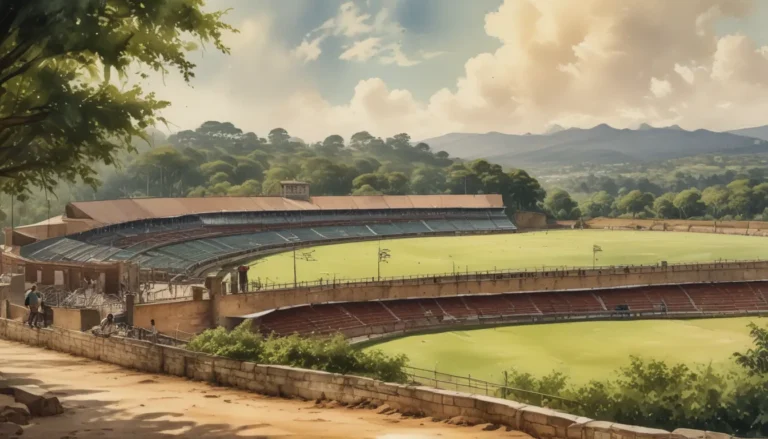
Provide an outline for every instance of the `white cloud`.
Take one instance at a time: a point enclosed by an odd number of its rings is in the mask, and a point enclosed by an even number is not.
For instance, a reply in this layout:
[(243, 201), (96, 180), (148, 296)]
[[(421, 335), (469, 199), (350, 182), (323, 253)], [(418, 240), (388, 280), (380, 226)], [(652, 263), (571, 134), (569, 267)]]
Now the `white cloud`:
[(333, 22), (333, 32), (337, 35), (341, 34), (348, 37), (353, 37), (371, 32), (373, 26), (366, 22), (372, 17), (368, 14), (361, 13), (360, 9), (352, 2), (348, 2), (341, 5), (337, 16)]
[(320, 43), (326, 38), (322, 35), (317, 37), (310, 41), (304, 39), (300, 45), (291, 52), (299, 59), (304, 62), (314, 61), (318, 59), (322, 51), (320, 47)]
[(368, 60), (379, 53), (382, 50), (380, 38), (371, 37), (361, 41), (357, 41), (338, 57), (343, 60), (364, 62)]
[(689, 67), (678, 64), (675, 64), (674, 68), (675, 72), (679, 74), (681, 78), (685, 80), (689, 84), (693, 84), (695, 79), (693, 70)]
[(662, 98), (672, 93), (672, 87), (669, 81), (664, 80), (660, 80), (652, 76), (650, 84), (650, 90), (654, 96), (658, 98)]
[[(345, 51), (340, 55), (338, 59), (359, 62), (363, 62), (376, 59), (382, 64), (408, 67), (433, 58), (444, 52), (434, 51), (428, 52), (420, 51), (417, 59), (411, 59), (403, 52), (402, 45), (404, 30), (398, 23), (390, 18), (390, 11), (386, 8), (381, 8), (374, 18), (370, 14), (362, 12), (358, 6), (350, 1), (341, 5), (336, 16), (327, 20), (319, 27), (313, 30), (294, 51), (298, 57), (306, 62), (318, 59), (322, 51), (319, 46), (323, 39), (328, 36), (333, 35), (352, 39), (357, 36), (370, 35), (368, 38), (356, 40), (344, 46)], [(321, 35), (310, 42), (308, 38), (313, 35)]]
[(401, 67), (408, 67), (413, 66), (419, 64), (420, 61), (410, 60), (402, 51), (401, 46), (398, 42), (387, 47), (390, 52), (390, 55), (384, 55), (380, 57), (380, 62), (386, 65), (393, 64), (397, 65)]
[[(553, 124), (587, 127), (603, 122), (618, 127), (632, 127), (643, 121), (658, 127), (677, 123), (686, 128), (730, 129), (735, 127), (765, 124), (768, 111), (768, 50), (744, 35), (718, 35), (715, 30), (720, 19), (748, 14), (749, 1), (731, 0), (674, 1), (662, 0), (590, 0), (552, 2), (539, 0), (506, 0), (498, 10), (486, 15), (485, 31), (502, 43), (494, 52), (476, 54), (465, 62), (464, 71), (453, 87), (437, 90), (428, 100), (418, 101), (409, 90), (392, 89), (380, 77), (359, 81), (349, 102), (331, 105), (295, 67), (301, 59), (269, 38), (269, 20), (238, 26), (243, 32), (235, 37), (230, 67), (211, 83), (195, 91), (186, 86), (171, 89), (170, 96), (158, 88), (159, 96), (175, 102), (167, 116), (187, 128), (209, 118), (225, 119), (261, 134), (278, 125), (311, 142), (334, 132), (346, 136), (363, 129), (382, 137), (405, 131), (418, 139), (453, 131), (538, 132)], [(387, 62), (404, 66), (437, 56), (423, 51), (405, 56), (400, 40), (377, 34), (373, 19), (349, 4), (343, 27), (337, 17), (322, 27), (324, 32), (357, 35), (341, 56), (345, 60)], [(309, 49), (314, 39), (307, 37)], [(253, 84), (271, 84), (262, 88)]]
[(423, 50), (419, 52), (419, 56), (423, 59), (425, 60), (429, 60), (443, 55), (447, 53), (443, 51), (423, 51)]

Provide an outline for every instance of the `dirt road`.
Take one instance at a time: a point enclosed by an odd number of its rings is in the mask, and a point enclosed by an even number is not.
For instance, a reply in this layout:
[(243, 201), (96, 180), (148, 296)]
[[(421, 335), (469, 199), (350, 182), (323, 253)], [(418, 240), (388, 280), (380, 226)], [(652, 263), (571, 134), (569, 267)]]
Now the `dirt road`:
[(33, 424), (25, 428), (24, 438), (67, 439), (110, 438), (165, 438), (169, 437), (214, 438), (246, 437), (257, 438), (439, 438), (443, 439), (494, 438), (531, 439), (528, 435), (518, 432), (482, 431), (482, 426), (459, 427), (433, 422), (429, 419), (404, 419), (397, 415), (377, 415), (375, 411), (340, 408), (318, 408), (311, 402), (273, 398), (168, 376), (146, 374), (69, 355), (0, 340), (0, 374), (21, 383), (36, 384), (57, 394), (65, 408), (65, 414), (55, 417), (33, 419)]

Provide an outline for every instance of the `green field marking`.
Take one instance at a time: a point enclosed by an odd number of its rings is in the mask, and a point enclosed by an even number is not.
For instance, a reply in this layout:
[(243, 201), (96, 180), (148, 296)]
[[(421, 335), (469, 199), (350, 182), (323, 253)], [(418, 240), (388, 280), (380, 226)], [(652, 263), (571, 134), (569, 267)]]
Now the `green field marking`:
[(574, 384), (581, 384), (593, 379), (603, 380), (612, 377), (615, 370), (628, 364), (630, 355), (692, 365), (709, 363), (721, 370), (732, 367), (731, 355), (737, 351), (743, 352), (752, 345), (747, 324), (752, 321), (764, 326), (768, 319), (756, 317), (695, 320), (665, 320), (590, 322), (513, 326), (408, 336), (378, 344), (365, 349), (380, 349), (389, 354), (405, 353), (409, 358), (411, 366), (462, 376), (470, 375), (475, 378), (499, 383), (503, 369), (513, 368), (540, 376), (555, 370), (568, 374)]
[[(663, 260), (673, 263), (692, 262), (708, 262), (721, 259), (736, 260), (768, 259), (768, 238), (715, 234), (670, 232), (579, 230), (511, 234), (397, 239), (381, 240), (381, 246), (390, 250), (391, 257), (381, 268), (382, 277), (421, 275), (479, 271), (499, 269), (537, 269), (567, 266), (591, 267), (593, 245), (599, 245), (604, 251), (597, 253), (597, 265), (628, 265), (655, 264)], [(376, 278), (379, 241), (368, 241), (313, 247), (313, 262), (297, 260), (297, 276), (299, 281)], [(291, 251), (267, 257), (253, 262), (248, 278), (266, 280), (272, 283), (293, 283), (293, 261)]]

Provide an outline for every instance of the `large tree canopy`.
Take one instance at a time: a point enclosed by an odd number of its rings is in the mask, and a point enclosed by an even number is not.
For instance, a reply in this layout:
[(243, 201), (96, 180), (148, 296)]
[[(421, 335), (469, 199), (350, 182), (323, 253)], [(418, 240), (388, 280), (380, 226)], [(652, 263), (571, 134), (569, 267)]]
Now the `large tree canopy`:
[(222, 32), (234, 30), (220, 20), (224, 12), (202, 12), (203, 0), (6, 0), (0, 2), (0, 191), (19, 193), (31, 186), (53, 187), (57, 181), (73, 181), (79, 178), (90, 184), (95, 184), (94, 164), (113, 164), (119, 150), (131, 149), (131, 138), (145, 136), (145, 129), (162, 120), (157, 111), (170, 104), (142, 90), (138, 85), (118, 87), (110, 80), (114, 73), (123, 78), (130, 69), (140, 69), (143, 78), (148, 70), (165, 73), (169, 69), (178, 71), (186, 81), (193, 77), (194, 66), (185, 55), (196, 47), (192, 40), (211, 44), (219, 51), (228, 52), (221, 40)]

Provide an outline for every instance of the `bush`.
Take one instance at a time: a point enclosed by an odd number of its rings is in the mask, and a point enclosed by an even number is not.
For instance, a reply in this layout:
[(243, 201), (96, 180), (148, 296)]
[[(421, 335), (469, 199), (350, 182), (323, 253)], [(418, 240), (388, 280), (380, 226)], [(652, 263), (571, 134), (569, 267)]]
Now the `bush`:
[(346, 374), (354, 374), (373, 377), (381, 380), (393, 382), (405, 382), (408, 378), (403, 368), (408, 362), (406, 355), (388, 356), (378, 350), (365, 352), (353, 348), (341, 334), (328, 338), (314, 337), (310, 338), (297, 335), (285, 337), (264, 337), (252, 331), (250, 321), (246, 321), (230, 332), (221, 327), (205, 331), (191, 340), (187, 346), (190, 350), (246, 361), (250, 361), (265, 364), (274, 364)]
[(507, 397), (533, 404), (540, 404), (596, 419), (663, 429), (690, 428), (721, 432), (744, 437), (768, 437), (768, 330), (750, 324), (751, 334), (755, 347), (742, 354), (733, 354), (740, 368), (727, 373), (716, 372), (709, 364), (691, 368), (683, 364), (669, 365), (662, 361), (647, 361), (631, 356), (629, 366), (619, 369), (615, 379), (604, 381), (594, 381), (579, 387), (567, 386), (567, 376), (556, 372), (540, 378), (512, 371), (505, 373), (509, 387), (558, 396), (575, 403), (553, 399), (543, 402), (541, 396), (519, 392), (509, 393)]

